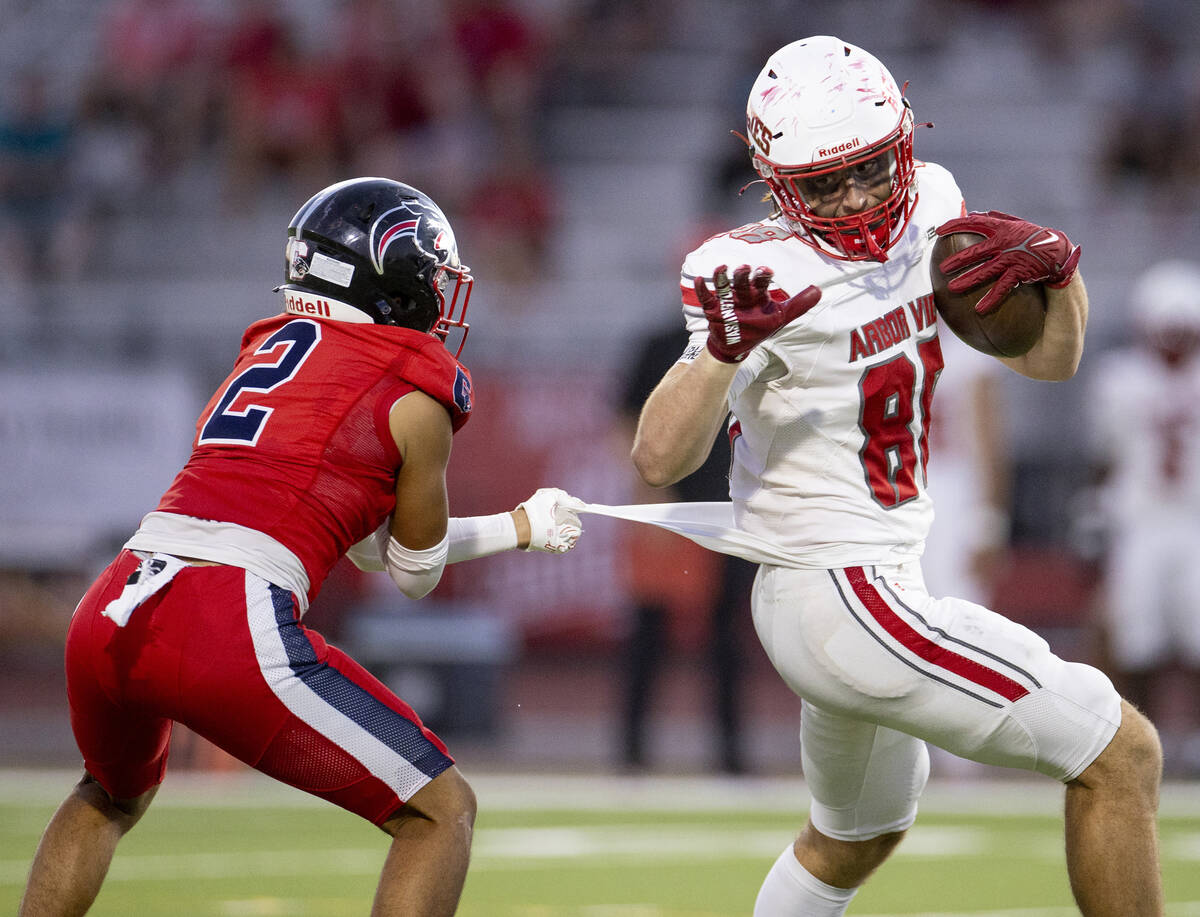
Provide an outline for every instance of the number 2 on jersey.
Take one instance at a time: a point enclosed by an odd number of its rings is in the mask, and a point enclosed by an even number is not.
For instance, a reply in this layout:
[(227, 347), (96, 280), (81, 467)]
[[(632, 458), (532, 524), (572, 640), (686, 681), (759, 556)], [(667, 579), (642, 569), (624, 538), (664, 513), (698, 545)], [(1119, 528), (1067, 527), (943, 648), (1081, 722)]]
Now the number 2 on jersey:
[(256, 350), (255, 354), (269, 354), (282, 344), (282, 349), (272, 361), (255, 364), (242, 372), (230, 381), (200, 434), (197, 444), (224, 444), (255, 445), (275, 408), (251, 403), (235, 409), (234, 405), (243, 393), (269, 393), (292, 379), (320, 339), (320, 328), (314, 321), (298, 320), (287, 323), (272, 335)]
[[(934, 337), (917, 344), (923, 372), (923, 382), (918, 390), (917, 368), (906, 356), (900, 355), (886, 362), (869, 367), (860, 380), (861, 401), (860, 427), (865, 439), (860, 454), (867, 482), (877, 503), (889, 510), (918, 496), (917, 471), (918, 463), (923, 476), (927, 465), (930, 412), (935, 384), (943, 365), (940, 342)], [(913, 432), (913, 420), (918, 418), (917, 433)]]

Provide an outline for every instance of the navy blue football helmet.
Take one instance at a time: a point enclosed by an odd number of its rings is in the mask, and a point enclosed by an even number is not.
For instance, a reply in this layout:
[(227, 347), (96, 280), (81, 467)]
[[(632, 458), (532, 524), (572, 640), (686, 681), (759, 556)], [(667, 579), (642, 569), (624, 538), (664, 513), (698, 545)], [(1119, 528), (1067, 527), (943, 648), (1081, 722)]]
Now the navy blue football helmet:
[(459, 353), (469, 325), (464, 320), (473, 282), (468, 268), (460, 263), (455, 236), (445, 215), (429, 196), (408, 185), (388, 179), (367, 177), (342, 181), (320, 191), (301, 207), (289, 223), (286, 256), (286, 281), (279, 289), (303, 291), (344, 302), (367, 314), (373, 322), (435, 333), (444, 340), (453, 329), (462, 329)]

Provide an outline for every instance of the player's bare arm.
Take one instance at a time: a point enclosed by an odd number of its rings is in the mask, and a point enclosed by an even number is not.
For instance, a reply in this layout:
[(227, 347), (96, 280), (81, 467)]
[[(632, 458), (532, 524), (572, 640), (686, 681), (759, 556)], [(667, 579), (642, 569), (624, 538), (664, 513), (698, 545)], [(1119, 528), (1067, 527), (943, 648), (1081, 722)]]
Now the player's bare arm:
[[(439, 402), (419, 390), (408, 393), (396, 402), (389, 415), (389, 428), (403, 459), (396, 483), (396, 507), (389, 526), (392, 544), (380, 545), (381, 550), (395, 556), (399, 549), (410, 549), (415, 554), (431, 552), (445, 541), (444, 563), (453, 563), (513, 548), (563, 554), (574, 546), (582, 530), (575, 511), (579, 501), (557, 488), (541, 488), (509, 513), (449, 520), (445, 476), (451, 449), (452, 426), (449, 414)], [(428, 563), (427, 586), (432, 590), (442, 569), (435, 558), (413, 557), (406, 559), (414, 569)], [(394, 564), (389, 570), (395, 576)]]
[(446, 562), (448, 546), (448, 502), (445, 479), (453, 432), (450, 416), (443, 406), (418, 389), (407, 394), (396, 402), (389, 415), (389, 428), (403, 461), (396, 477), (395, 507), (390, 524), (390, 536), (383, 547), (385, 569), (400, 590), (409, 598), (418, 599), (428, 594), (439, 582)]
[(713, 273), (711, 290), (705, 277), (694, 277), (694, 290), (710, 327), (705, 350), (694, 362), (674, 366), (651, 395), (640, 418), (632, 454), (633, 461), (644, 481), (654, 487), (668, 486), (696, 470), (708, 456), (719, 427), (727, 413), (727, 395), (738, 366), (757, 345), (813, 307), (820, 300), (820, 290), (813, 285), (782, 301), (771, 296), (769, 290), (774, 274), (771, 268), (742, 265), (734, 270), (731, 282), (726, 264), (718, 266)]
[(1088, 297), (1082, 277), (1077, 271), (1067, 286), (1057, 289), (1047, 285), (1045, 289), (1047, 305), (1043, 335), (1029, 352), (1019, 357), (999, 359), (1013, 370), (1029, 378), (1045, 381), (1065, 381), (1075, 374), (1082, 356), (1088, 313)]
[(1033, 379), (1059, 382), (1073, 377), (1082, 354), (1088, 307), (1086, 291), (1077, 269), (1082, 250), (1064, 232), (1039, 225), (1000, 211), (992, 211), (972, 212), (936, 227), (939, 235), (963, 232), (980, 234), (984, 240), (950, 256), (941, 265), (942, 270), (955, 275), (949, 283), (950, 292), (962, 293), (985, 282), (991, 286), (975, 307), (981, 315), (998, 308), (1007, 295), (1023, 283), (1042, 284), (1046, 295), (1046, 312), (1042, 337), (1029, 352), (1019, 357), (1001, 358), (1012, 370)]
[(674, 483), (696, 470), (706, 459), (728, 411), (726, 398), (738, 364), (722, 363), (705, 351), (694, 362), (677, 364), (669, 370), (647, 400), (640, 416), (632, 451), (633, 464), (644, 481), (654, 487), (664, 487)]
[(445, 408), (430, 396), (418, 390), (410, 392), (398, 400), (389, 414), (389, 427), (403, 460), (396, 482), (396, 505), (390, 528), (392, 537), (405, 547), (420, 551), (435, 546), (446, 536), (448, 520), (448, 501), (445, 476), (451, 450), (452, 434), (451, 419)]

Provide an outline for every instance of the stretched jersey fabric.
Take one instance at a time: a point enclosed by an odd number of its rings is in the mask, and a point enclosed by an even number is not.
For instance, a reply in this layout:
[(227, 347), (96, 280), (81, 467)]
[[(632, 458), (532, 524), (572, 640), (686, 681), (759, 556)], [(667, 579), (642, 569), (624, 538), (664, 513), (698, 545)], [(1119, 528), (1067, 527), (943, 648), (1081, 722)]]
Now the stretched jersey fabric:
[[(240, 564), (302, 594), (301, 601), (312, 600), (330, 569), (348, 548), (375, 530), (393, 512), (395, 477), (402, 461), (388, 428), (388, 413), (398, 398), (418, 388), (448, 408), (455, 431), (469, 418), (473, 396), (469, 374), (434, 336), (402, 328), (347, 323), (280, 315), (254, 323), (245, 333), (237, 362), (200, 417), (191, 457), (128, 547), (173, 552), (216, 562)], [(243, 557), (230, 557), (231, 540)], [(269, 575), (276, 570), (292, 571), (280, 576)]]
[(753, 223), (710, 238), (685, 258), (681, 280), (686, 325), (692, 336), (683, 360), (694, 359), (703, 348), (708, 327), (692, 287), (695, 276), (711, 278), (720, 265), (769, 265), (775, 273), (770, 295), (780, 302), (813, 283), (823, 291), (816, 307), (756, 347), (741, 365), (730, 390), (730, 434), (733, 446), (730, 492), (738, 528), (772, 542), (794, 559), (789, 566), (828, 568), (857, 564), (900, 563), (919, 557), (933, 513), (925, 479), (933, 388), (943, 364), (929, 271), (935, 227), (964, 211), (962, 196), (950, 173), (938, 165), (922, 164), (917, 169), (919, 197), (912, 220), (885, 262), (842, 262), (826, 258), (795, 238), (782, 219)]

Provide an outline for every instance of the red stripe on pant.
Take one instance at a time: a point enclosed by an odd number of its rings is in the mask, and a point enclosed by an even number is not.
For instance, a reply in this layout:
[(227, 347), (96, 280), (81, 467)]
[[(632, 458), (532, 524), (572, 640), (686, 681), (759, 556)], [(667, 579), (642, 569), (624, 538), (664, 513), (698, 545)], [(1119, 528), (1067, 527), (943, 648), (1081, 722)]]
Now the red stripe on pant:
[(1006, 676), (975, 661), (960, 655), (939, 645), (912, 628), (896, 614), (883, 597), (872, 585), (861, 567), (846, 568), (844, 572), (857, 597), (871, 615), (890, 636), (922, 659), (970, 681), (1014, 702), (1030, 693), (1026, 687)]

